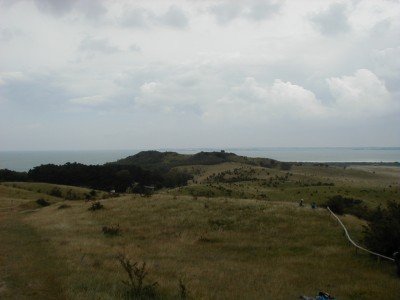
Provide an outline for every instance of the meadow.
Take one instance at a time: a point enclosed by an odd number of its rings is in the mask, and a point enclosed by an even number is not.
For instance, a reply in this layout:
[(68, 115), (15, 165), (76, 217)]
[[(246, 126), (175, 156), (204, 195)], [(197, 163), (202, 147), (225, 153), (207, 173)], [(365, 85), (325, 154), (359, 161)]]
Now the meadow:
[[(302, 295), (314, 296), (319, 290), (325, 290), (340, 299), (400, 299), (400, 283), (393, 264), (375, 259), (367, 254), (356, 253), (343, 236), (341, 229), (322, 206), (313, 210), (309, 203), (323, 204), (329, 196), (338, 194), (363, 200), (370, 207), (384, 205), (388, 199), (398, 199), (399, 168), (386, 166), (355, 166), (295, 165), (290, 170), (272, 169), (232, 162), (215, 165), (199, 165), (178, 167), (194, 174), (193, 180), (185, 187), (161, 190), (147, 197), (133, 194), (110, 195), (104, 192), (89, 189), (40, 183), (24, 183), (10, 182), (0, 184), (0, 299), (124, 299), (128, 287), (121, 282), (128, 277), (116, 258), (123, 255), (133, 262), (146, 262), (146, 283), (157, 282), (158, 297), (164, 299), (295, 299)], [(364, 221), (350, 215), (340, 217), (355, 239), (362, 243)], [(102, 210), (88, 210), (97, 200), (103, 206)], [(118, 229), (115, 234), (104, 234), (104, 227)], [(38, 198), (46, 200), (50, 205), (43, 206), (37, 203)], [(66, 200), (67, 193), (76, 195), (76, 199)], [(54, 188), (61, 189), (61, 195), (54, 196)], [(299, 199), (304, 199), (305, 207), (298, 206)]]

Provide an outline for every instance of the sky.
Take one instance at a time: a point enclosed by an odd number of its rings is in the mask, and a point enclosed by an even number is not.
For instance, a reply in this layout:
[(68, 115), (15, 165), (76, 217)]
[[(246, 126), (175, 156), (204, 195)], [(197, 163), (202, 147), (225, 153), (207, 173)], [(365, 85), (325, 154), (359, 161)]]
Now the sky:
[(400, 146), (400, 0), (358, 0), (346, 1), (294, 0), (279, 1), (267, 0), (225, 1), (190, 0), (186, 1), (148, 0), (144, 1), (46, 0), (0, 0), (0, 150), (73, 150), (120, 149), (266, 147)]

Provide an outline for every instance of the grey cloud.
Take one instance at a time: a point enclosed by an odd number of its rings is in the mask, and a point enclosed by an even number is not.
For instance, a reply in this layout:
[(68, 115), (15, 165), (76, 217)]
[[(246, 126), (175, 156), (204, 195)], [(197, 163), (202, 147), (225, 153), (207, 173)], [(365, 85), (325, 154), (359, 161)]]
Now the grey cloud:
[(120, 24), (127, 27), (137, 27), (139, 28), (148, 26), (148, 20), (151, 16), (150, 12), (149, 11), (142, 8), (136, 8), (134, 9), (126, 10), (122, 16), (120, 20)]
[(247, 12), (245, 14), (246, 17), (257, 21), (262, 20), (278, 12), (280, 8), (281, 5), (277, 3), (272, 3), (265, 1), (256, 1), (254, 4), (249, 7)]
[(159, 25), (177, 28), (186, 28), (189, 22), (187, 17), (184, 11), (178, 7), (172, 4), (165, 13), (157, 14), (152, 11), (148, 9), (140, 8), (135, 8), (125, 11), (120, 20), (120, 24), (127, 27), (132, 27), (141, 28), (150, 27), (155, 25)]
[(9, 41), (15, 38), (16, 37), (21, 36), (24, 34), (19, 30), (10, 28), (6, 27), (7, 28), (0, 28), (0, 41), (5, 42)]
[(10, 78), (1, 86), (0, 93), (0, 98), (6, 99), (8, 103), (20, 107), (25, 110), (34, 110), (32, 111), (41, 110), (50, 110), (59, 107), (65, 100), (75, 96), (63, 88), (58, 84), (54, 74), (49, 74), (45, 75), (39, 74), (22, 75), (20, 76), (15, 76)]
[(79, 50), (93, 52), (98, 52), (106, 54), (110, 54), (115, 53), (121, 51), (118, 47), (114, 46), (108, 39), (104, 38), (98, 38), (86, 37), (86, 38), (82, 40), (79, 46)]
[(132, 44), (129, 46), (129, 50), (133, 52), (140, 52), (141, 50), (141, 49), (138, 45), (134, 44)]
[[(96, 18), (102, 15), (107, 12), (106, 8), (103, 5), (103, 0), (33, 0), (34, 3), (38, 10), (44, 13), (52, 15), (57, 17), (64, 16), (74, 11), (81, 13), (87, 17), (92, 18)], [(10, 6), (23, 1), (29, 1), (27, 0), (0, 0), (0, 4), (3, 4), (7, 6)]]
[(228, 23), (239, 16), (241, 11), (241, 7), (237, 4), (236, 3), (226, 2), (227, 3), (223, 3), (210, 7), (209, 11), (215, 15), (216, 19), (219, 24), (226, 24)]
[(338, 34), (347, 32), (351, 29), (346, 15), (346, 5), (339, 3), (331, 4), (327, 10), (312, 15), (310, 19), (313, 24), (322, 34), (330, 36), (334, 36)]
[(188, 26), (188, 20), (185, 14), (179, 7), (175, 6), (170, 6), (167, 12), (164, 14), (158, 17), (157, 20), (162, 24), (173, 27), (178, 28), (184, 28)]
[(102, 1), (100, 0), (92, 1), (94, 0), (80, 0), (76, 2), (75, 8), (76, 10), (82, 12), (85, 16), (90, 18), (95, 19), (103, 15), (107, 12), (107, 10), (102, 3)]
[(243, 18), (254, 21), (260, 21), (265, 19), (277, 13), (280, 9), (281, 5), (278, 3), (267, 1), (255, 0), (257, 1), (251, 1), (246, 4), (242, 2), (234, 2), (228, 1), (217, 4), (210, 7), (209, 10), (215, 17), (218, 23), (222, 25), (230, 22), (238, 18)]
[(47, 13), (53, 14), (57, 16), (61, 16), (66, 14), (70, 12), (72, 9), (76, 1), (60, 0), (34, 0), (35, 4), (39, 10), (40, 10)]

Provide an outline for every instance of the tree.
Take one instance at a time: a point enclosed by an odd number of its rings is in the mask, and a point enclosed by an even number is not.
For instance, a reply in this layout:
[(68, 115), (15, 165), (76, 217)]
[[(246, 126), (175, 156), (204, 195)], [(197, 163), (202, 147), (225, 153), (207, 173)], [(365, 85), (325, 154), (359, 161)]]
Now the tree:
[(400, 202), (393, 201), (389, 201), (386, 208), (378, 207), (371, 215), (369, 224), (365, 229), (365, 244), (372, 250), (391, 257), (393, 253), (400, 250)]

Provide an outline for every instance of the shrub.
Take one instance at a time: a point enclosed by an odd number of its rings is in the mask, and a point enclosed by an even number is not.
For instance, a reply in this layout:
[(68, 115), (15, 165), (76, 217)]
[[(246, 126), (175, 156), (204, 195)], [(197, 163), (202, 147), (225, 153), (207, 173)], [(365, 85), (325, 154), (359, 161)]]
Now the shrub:
[(72, 206), (65, 204), (63, 204), (59, 206), (58, 209), (64, 209), (69, 208)]
[(92, 198), (94, 198), (98, 195), (97, 194), (96, 190), (94, 190), (92, 189), (89, 194)]
[(400, 202), (393, 201), (389, 201), (386, 208), (383, 209), (379, 207), (371, 213), (370, 221), (365, 228), (365, 244), (372, 250), (386, 255), (391, 257), (395, 251), (400, 251)]
[(71, 190), (73, 189), (69, 189), (66, 193), (65, 199), (68, 200), (75, 200), (79, 199), (79, 198), (76, 193)]
[(370, 212), (367, 206), (363, 204), (363, 201), (361, 200), (351, 198), (347, 198), (340, 195), (337, 195), (332, 197), (328, 198), (328, 200), (325, 204), (325, 206), (330, 208), (333, 212), (340, 215), (345, 214), (351, 214), (360, 218), (367, 220), (370, 218)]
[(188, 295), (186, 286), (182, 280), (181, 278), (179, 281), (179, 298), (182, 300), (184, 300), (188, 298)]
[(157, 290), (156, 288), (159, 283), (155, 282), (148, 284), (145, 283), (145, 279), (148, 274), (146, 270), (146, 262), (141, 264), (137, 262), (132, 263), (126, 256), (120, 254), (117, 258), (120, 264), (128, 276), (128, 280), (121, 281), (128, 287), (128, 291), (126, 293), (127, 299), (157, 299)]
[(54, 187), (51, 191), (50, 189), (49, 195), (56, 197), (60, 197), (61, 198), (62, 196), (62, 192), (60, 188), (56, 187)]
[(113, 236), (121, 235), (120, 234), (120, 229), (119, 225), (116, 225), (112, 226), (104, 226), (102, 227), (102, 231), (104, 235)]
[(280, 165), (280, 169), (283, 170), (291, 170), (292, 165), (289, 163), (285, 162), (281, 162)]
[(36, 203), (39, 205), (43, 207), (51, 205), (50, 204), (50, 203), (44, 199), (43, 198), (39, 198), (41, 199), (36, 200)]
[(209, 222), (210, 227), (214, 230), (227, 230), (232, 229), (232, 227), (234, 223), (234, 221), (229, 219), (210, 219)]
[(99, 210), (104, 208), (104, 206), (98, 201), (93, 203), (92, 203), (90, 207), (87, 209), (90, 211), (94, 211)]

